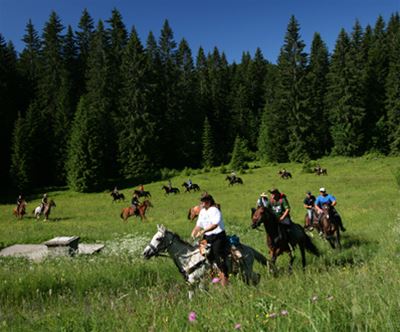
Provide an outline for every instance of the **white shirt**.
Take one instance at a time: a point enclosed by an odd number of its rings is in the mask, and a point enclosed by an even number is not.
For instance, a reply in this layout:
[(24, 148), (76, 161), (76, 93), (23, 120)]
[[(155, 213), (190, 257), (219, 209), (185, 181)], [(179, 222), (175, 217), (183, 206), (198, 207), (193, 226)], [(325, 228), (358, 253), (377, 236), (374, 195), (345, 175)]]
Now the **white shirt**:
[(209, 226), (217, 224), (218, 226), (214, 229), (205, 233), (205, 235), (219, 234), (220, 233), (225, 230), (222, 215), (219, 209), (214, 206), (210, 206), (207, 210), (204, 208), (201, 209), (196, 225), (201, 228), (204, 229)]

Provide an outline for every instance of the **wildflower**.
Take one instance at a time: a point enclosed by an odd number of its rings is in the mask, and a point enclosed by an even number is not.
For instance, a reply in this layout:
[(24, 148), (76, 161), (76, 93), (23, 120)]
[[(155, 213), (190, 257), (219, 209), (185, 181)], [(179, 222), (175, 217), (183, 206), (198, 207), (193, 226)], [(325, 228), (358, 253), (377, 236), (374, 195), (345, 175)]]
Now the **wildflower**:
[(270, 313), (269, 315), (268, 313), (268, 318), (276, 318), (278, 315), (275, 313)]
[(241, 329), (241, 325), (242, 324), (239, 323), (235, 324), (235, 328), (236, 330), (240, 330)]
[(317, 295), (313, 295), (311, 299), (312, 302), (316, 302), (318, 300), (318, 296)]
[(194, 322), (196, 319), (196, 313), (193, 311), (189, 313), (188, 318), (189, 322)]
[(281, 316), (287, 316), (288, 315), (288, 311), (286, 310), (282, 310), (281, 312)]
[(212, 279), (212, 283), (216, 283), (220, 282), (220, 279), (217, 277), (216, 277)]

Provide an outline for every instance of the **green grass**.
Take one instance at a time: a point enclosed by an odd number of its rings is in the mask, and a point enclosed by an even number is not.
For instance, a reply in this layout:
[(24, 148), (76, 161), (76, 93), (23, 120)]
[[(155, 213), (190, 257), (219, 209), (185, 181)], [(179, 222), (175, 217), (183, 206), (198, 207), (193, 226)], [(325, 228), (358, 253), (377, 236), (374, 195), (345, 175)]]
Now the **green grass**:
[[(230, 287), (223, 289), (213, 285), (209, 292), (199, 292), (192, 301), (188, 301), (185, 283), (170, 258), (155, 258), (145, 262), (141, 257), (142, 250), (156, 230), (156, 224), (163, 224), (187, 239), (194, 224), (186, 220), (187, 210), (198, 202), (200, 193), (165, 196), (161, 190), (162, 182), (144, 185), (151, 193), (154, 206), (149, 212), (147, 222), (131, 217), (126, 224), (119, 217), (120, 210), (130, 202), (112, 204), (109, 193), (78, 194), (68, 191), (55, 191), (48, 194), (58, 203), (47, 222), (34, 220), (30, 214), (23, 220), (16, 220), (11, 213), (13, 205), (0, 205), (0, 247), (21, 243), (40, 243), (55, 236), (79, 235), (85, 243), (101, 242), (106, 244), (104, 251), (95, 256), (51, 259), (36, 263), (22, 259), (0, 258), (0, 330), (9, 331), (233, 331), (238, 323), (244, 331), (400, 331), (400, 287), (400, 207), (399, 190), (396, 180), (400, 158), (330, 158), (318, 161), (330, 174), (325, 177), (304, 173), (300, 164), (272, 165), (254, 169), (240, 176), (244, 179), (244, 186), (228, 187), (225, 176), (218, 171), (192, 175), (192, 180), (213, 195), (221, 205), (228, 233), (240, 236), (241, 241), (266, 254), (265, 233), (250, 229), (250, 208), (254, 206), (260, 192), (276, 186), (289, 197), (293, 220), (302, 225), (305, 212), (302, 203), (306, 191), (311, 190), (316, 194), (319, 187), (323, 186), (338, 198), (338, 209), (343, 218), (347, 231), (343, 236), (343, 251), (332, 251), (327, 243), (316, 237), (313, 241), (323, 253), (320, 259), (307, 254), (307, 271), (302, 273), (299, 252), (295, 261), (293, 275), (287, 273), (288, 258), (284, 256), (278, 258), (279, 277), (272, 277), (265, 268), (256, 263), (255, 270), (263, 275), (258, 287), (250, 287), (233, 278)], [(293, 180), (281, 180), (276, 173), (283, 166), (293, 174)], [(183, 174), (172, 179), (173, 186), (180, 186), (187, 177)], [(40, 197), (27, 202), (30, 213), (40, 202)], [(197, 312), (196, 322), (188, 322), (188, 313)], [(126, 197), (131, 197), (134, 188), (122, 190)], [(287, 310), (288, 315), (281, 315), (282, 310)]]

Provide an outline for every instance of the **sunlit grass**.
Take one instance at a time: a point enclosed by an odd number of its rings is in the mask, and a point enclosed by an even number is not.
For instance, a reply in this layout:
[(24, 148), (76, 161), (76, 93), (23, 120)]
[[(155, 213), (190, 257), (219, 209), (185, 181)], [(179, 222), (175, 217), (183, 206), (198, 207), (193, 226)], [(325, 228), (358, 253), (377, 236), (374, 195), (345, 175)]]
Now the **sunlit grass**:
[[(399, 164), (400, 158), (359, 159), (334, 158), (321, 160), (319, 164), (329, 169), (326, 177), (303, 173), (301, 164), (272, 165), (254, 169), (249, 173), (240, 175), (244, 181), (244, 186), (229, 187), (219, 170), (190, 176), (193, 181), (212, 194), (221, 205), (228, 233), (238, 235), (243, 242), (266, 254), (265, 232), (250, 230), (250, 208), (254, 206), (259, 194), (272, 187), (277, 187), (289, 197), (294, 221), (302, 224), (305, 212), (302, 203), (305, 191), (311, 190), (316, 194), (319, 187), (324, 186), (338, 198), (338, 211), (342, 214), (347, 230), (343, 235), (343, 251), (335, 252), (316, 235), (313, 240), (322, 252), (320, 259), (307, 254), (307, 270), (302, 273), (300, 259), (296, 258), (293, 275), (287, 273), (288, 257), (278, 257), (279, 274), (276, 278), (260, 265), (255, 264), (255, 270), (263, 275), (259, 287), (249, 287), (232, 277), (230, 288), (222, 289), (217, 285), (211, 285), (210, 292), (199, 292), (192, 301), (188, 301), (185, 283), (171, 260), (159, 257), (145, 262), (140, 256), (146, 243), (156, 231), (156, 224), (163, 224), (188, 240), (193, 224), (186, 219), (188, 208), (197, 204), (200, 193), (166, 196), (161, 189), (162, 182), (144, 185), (151, 192), (154, 208), (149, 210), (147, 222), (131, 217), (126, 224), (118, 217), (122, 208), (129, 205), (129, 199), (124, 203), (113, 203), (108, 193), (79, 194), (68, 191), (49, 192), (58, 205), (52, 212), (50, 222), (36, 221), (30, 213), (23, 221), (15, 220), (11, 213), (12, 205), (0, 205), (0, 247), (20, 243), (41, 243), (55, 236), (66, 235), (77, 235), (86, 243), (100, 242), (106, 245), (102, 253), (91, 256), (50, 259), (35, 263), (22, 259), (1, 258), (0, 263), (0, 330), (25, 331), (147, 331), (234, 331), (239, 325), (242, 331), (349, 331), (356, 330), (379, 331), (400, 331), (400, 300), (398, 295), (400, 264), (400, 208), (399, 190), (393, 175)], [(280, 180), (276, 172), (283, 166), (293, 174), (293, 180)], [(182, 175), (172, 179), (173, 185), (179, 187), (188, 176)], [(40, 201), (39, 197), (29, 202), (27, 211), (31, 212)], [(120, 190), (129, 198), (134, 188)], [(190, 312), (195, 312), (195, 320), (188, 319)]]

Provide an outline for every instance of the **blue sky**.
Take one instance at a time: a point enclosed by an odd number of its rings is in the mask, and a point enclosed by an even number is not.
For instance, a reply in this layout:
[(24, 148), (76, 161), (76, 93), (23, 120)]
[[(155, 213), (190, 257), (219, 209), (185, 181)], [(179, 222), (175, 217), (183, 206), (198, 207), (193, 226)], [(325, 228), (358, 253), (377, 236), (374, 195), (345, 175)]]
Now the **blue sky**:
[(52, 10), (56, 11), (64, 26), (71, 25), (75, 31), (83, 10), (87, 8), (94, 21), (101, 19), (104, 21), (110, 18), (112, 9), (117, 8), (121, 13), (128, 31), (135, 25), (143, 44), (150, 30), (158, 37), (164, 21), (168, 19), (174, 33), (174, 38), (178, 43), (183, 37), (188, 41), (194, 56), (201, 45), (207, 53), (216, 46), (227, 55), (228, 60), (239, 62), (243, 51), (248, 51), (253, 54), (257, 47), (261, 48), (265, 58), (275, 63), (284, 39), (285, 32), (290, 17), (293, 13), (299, 22), (301, 29), (301, 36), (309, 50), (314, 32), (319, 32), (331, 52), (341, 27), (350, 32), (357, 18), (363, 27), (369, 24), (374, 25), (378, 15), (382, 15), (387, 23), (391, 14), (400, 10), (400, 0), (197, 0), (75, 0), (0, 0), (0, 32), (7, 41), (11, 40), (19, 52), (24, 46), (21, 41), (28, 20), (32, 19), (34, 26), (40, 33)]

